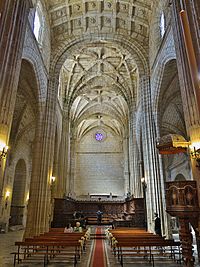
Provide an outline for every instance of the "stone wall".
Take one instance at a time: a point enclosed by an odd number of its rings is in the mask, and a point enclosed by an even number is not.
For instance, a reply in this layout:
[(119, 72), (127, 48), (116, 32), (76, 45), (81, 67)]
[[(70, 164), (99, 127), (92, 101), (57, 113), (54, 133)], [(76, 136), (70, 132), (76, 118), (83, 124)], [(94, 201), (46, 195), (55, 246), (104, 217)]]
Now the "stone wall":
[(109, 194), (111, 191), (113, 195), (124, 195), (123, 158), (122, 141), (119, 137), (108, 131), (105, 132), (105, 139), (102, 141), (95, 141), (95, 135), (96, 131), (93, 130), (83, 137), (77, 145), (76, 155), (75, 180), (75, 191), (76, 195), (98, 194), (105, 193)]

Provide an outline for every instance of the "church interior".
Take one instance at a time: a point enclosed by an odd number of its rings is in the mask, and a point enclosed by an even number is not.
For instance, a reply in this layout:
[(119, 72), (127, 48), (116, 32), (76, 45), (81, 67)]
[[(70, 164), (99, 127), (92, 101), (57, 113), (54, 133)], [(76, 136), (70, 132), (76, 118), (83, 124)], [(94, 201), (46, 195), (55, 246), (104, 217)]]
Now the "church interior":
[[(39, 264), (54, 266), (65, 266), (58, 254), (68, 255), (76, 247), (73, 260), (67, 266), (109, 267), (118, 266), (138, 266), (137, 259), (142, 266), (166, 266), (165, 260), (169, 260), (167, 247), (173, 247), (173, 260), (168, 266), (200, 266), (200, 158), (200, 0), (194, 0), (4, 0), (0, 0), (0, 241), (0, 267), (13, 266), (13, 261), (20, 266), (43, 266), (33, 262), (24, 264), (22, 259), (29, 258), (39, 250), (43, 258)], [(78, 237), (84, 240), (79, 249), (75, 239), (80, 233), (69, 233), (64, 236), (65, 227), (70, 224), (75, 230), (79, 221), (82, 234)], [(59, 242), (63, 242), (61, 248), (56, 248), (52, 254), (51, 246), (57, 246)], [(131, 263), (126, 257), (127, 247), (132, 258)], [(51, 259), (58, 257), (58, 262), (51, 265)], [(159, 247), (163, 247), (162, 253), (156, 254)], [(27, 257), (27, 247), (32, 250)], [(150, 262), (143, 263), (145, 256)], [(148, 252), (146, 246), (152, 247)]]

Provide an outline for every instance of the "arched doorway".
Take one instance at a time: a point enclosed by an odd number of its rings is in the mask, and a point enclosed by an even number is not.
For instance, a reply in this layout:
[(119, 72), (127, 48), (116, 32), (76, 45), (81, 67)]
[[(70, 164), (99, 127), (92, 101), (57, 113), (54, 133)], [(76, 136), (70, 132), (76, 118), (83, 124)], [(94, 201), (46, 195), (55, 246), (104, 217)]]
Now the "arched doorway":
[(26, 179), (27, 173), (25, 161), (22, 159), (20, 159), (17, 163), (15, 170), (12, 199), (11, 206), (9, 225), (11, 226), (18, 225), (23, 225), (24, 223), (25, 209), (26, 208), (25, 201), (26, 203), (25, 195)]

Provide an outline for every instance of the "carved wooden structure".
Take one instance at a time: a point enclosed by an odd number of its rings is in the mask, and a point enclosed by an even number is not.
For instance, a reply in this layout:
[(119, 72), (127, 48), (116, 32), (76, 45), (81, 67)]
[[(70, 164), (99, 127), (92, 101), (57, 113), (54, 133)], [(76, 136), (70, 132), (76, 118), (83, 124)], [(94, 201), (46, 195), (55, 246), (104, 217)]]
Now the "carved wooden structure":
[(54, 213), (52, 225), (54, 227), (64, 227), (68, 223), (73, 221), (73, 215), (74, 211), (78, 211), (82, 213), (84, 217), (96, 217), (96, 213), (99, 209), (103, 212), (103, 216), (107, 217), (111, 217), (115, 222), (115, 226), (130, 226), (141, 227), (144, 223), (144, 202), (143, 198), (132, 199), (128, 199), (124, 201), (100, 201), (90, 200), (80, 201), (69, 198), (63, 199), (55, 198), (54, 207)]
[(194, 260), (192, 246), (192, 236), (190, 227), (189, 223), (193, 224), (194, 220), (198, 221), (197, 220), (199, 215), (198, 194), (196, 183), (196, 181), (180, 181), (176, 182), (166, 182), (166, 210), (170, 215), (175, 216), (179, 218), (180, 228), (179, 232), (182, 245), (182, 251), (183, 259), (185, 266), (189, 267), (194, 266)]

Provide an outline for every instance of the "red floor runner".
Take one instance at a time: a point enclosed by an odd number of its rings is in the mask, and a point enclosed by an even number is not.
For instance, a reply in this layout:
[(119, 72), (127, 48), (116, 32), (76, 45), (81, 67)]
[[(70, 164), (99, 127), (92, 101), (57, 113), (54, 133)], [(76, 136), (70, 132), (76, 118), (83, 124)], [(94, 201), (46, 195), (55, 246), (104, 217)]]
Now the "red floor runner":
[[(106, 263), (104, 247), (104, 243), (102, 238), (100, 238), (95, 240), (94, 249), (91, 263), (91, 267), (106, 267)], [(97, 227), (96, 230), (96, 235), (98, 235), (100, 237), (101, 232), (102, 234), (102, 229), (99, 227)]]

